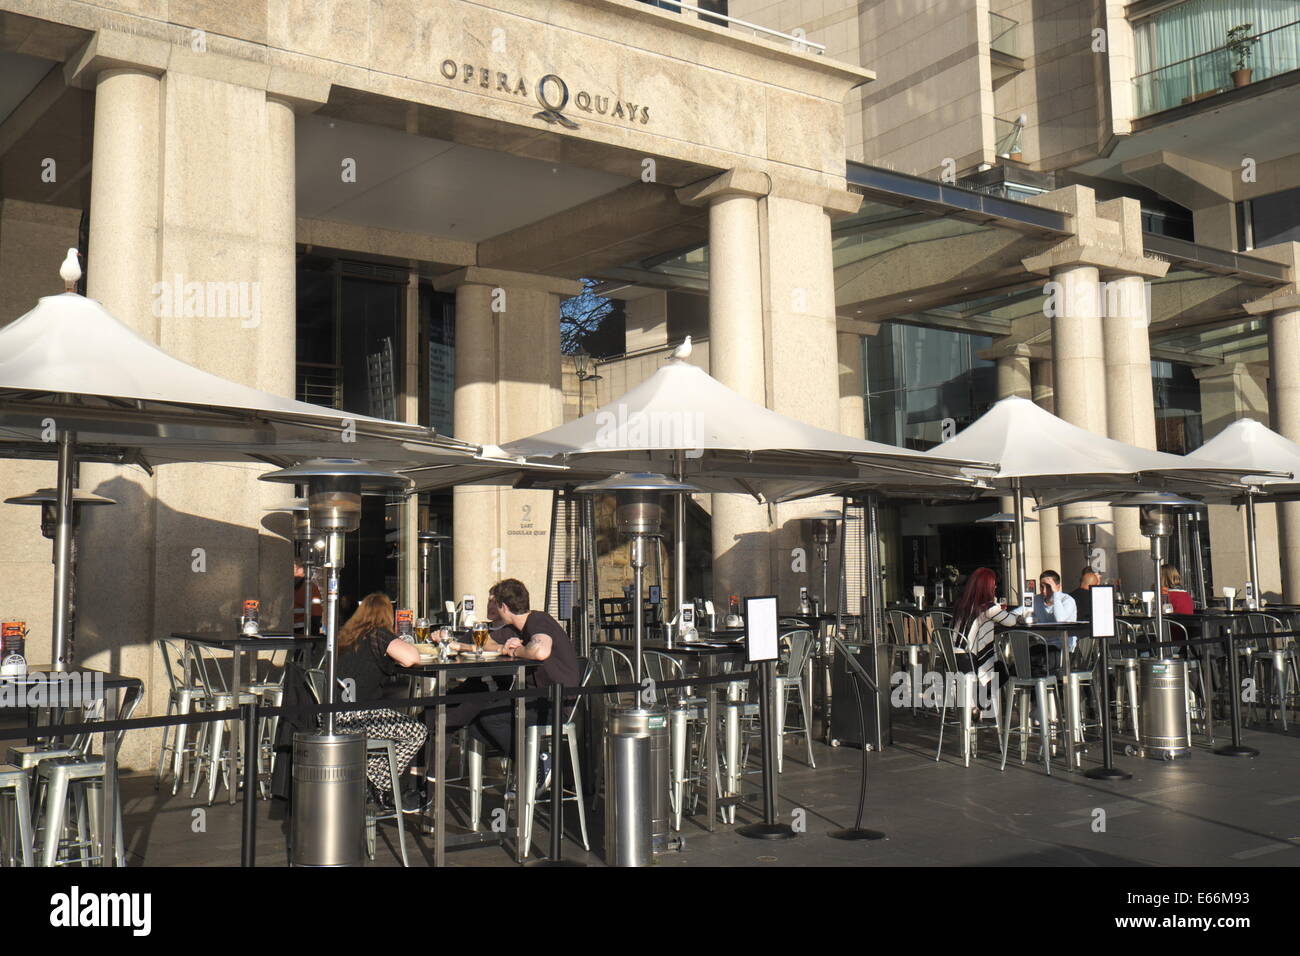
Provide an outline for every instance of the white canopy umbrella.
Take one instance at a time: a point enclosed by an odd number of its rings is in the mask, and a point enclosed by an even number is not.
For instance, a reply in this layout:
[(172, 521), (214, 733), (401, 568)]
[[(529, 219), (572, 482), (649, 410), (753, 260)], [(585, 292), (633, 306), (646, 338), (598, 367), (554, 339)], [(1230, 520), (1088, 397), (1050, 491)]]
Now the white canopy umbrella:
[(58, 670), (67, 666), (73, 476), (77, 460), (151, 466), (169, 462), (250, 461), (288, 466), (305, 458), (361, 458), (382, 463), (459, 462), (499, 468), (501, 463), (483, 459), (477, 446), (441, 436), (427, 428), (377, 419), (296, 401), (223, 379), (172, 357), (108, 313), (98, 302), (70, 292), (42, 298), (36, 307), (0, 330), (0, 458), (58, 458), (58, 520), (55, 540), (54, 663)]
[[(564, 463), (570, 470), (563, 481), (601, 477), (619, 472), (658, 472), (686, 481), (706, 492), (747, 494), (768, 503), (833, 492), (839, 489), (893, 483), (940, 488), (955, 484), (970, 485), (993, 470), (986, 460), (959, 460), (864, 440), (806, 424), (748, 400), (695, 366), (675, 357), (625, 395), (581, 418), (503, 446), (504, 456)], [(462, 468), (433, 466), (407, 470), (419, 489), (471, 482), (475, 479)], [(684, 587), (683, 508), (676, 509), (677, 547), (674, 576), (675, 598), (680, 602)], [(483, 480), (535, 487), (556, 481), (521, 470), (512, 476), (493, 475)]]
[[(1017, 575), (1020, 582), (1025, 580), (1023, 496), (1039, 498), (1040, 507), (1050, 499), (1097, 500), (1095, 496), (1161, 488), (1183, 491), (1214, 489), (1241, 489), (1239, 479), (1251, 470), (1204, 457), (1197, 460), (1129, 445), (1091, 432), (1058, 418), (1025, 398), (1011, 397), (1001, 400), (966, 429), (927, 453), (950, 458), (966, 458), (999, 462), (991, 484), (1014, 497), (1017, 522)], [(1078, 489), (1078, 496), (1071, 495), (1070, 489)]]
[[(675, 358), (620, 398), (574, 421), (502, 446), (504, 457), (563, 462), (572, 471), (564, 480), (623, 471), (673, 474), (708, 492), (749, 494), (760, 500), (778, 501), (838, 482), (861, 485), (891, 482), (928, 483), (939, 487), (955, 483), (970, 484), (980, 475), (991, 473), (990, 460), (958, 460), (855, 438), (800, 422), (748, 400), (691, 364)], [(461, 483), (475, 478), (467, 473), (435, 466), (407, 469), (419, 488)]]
[[(1259, 597), (1260, 591), (1255, 514), (1255, 498), (1262, 497), (1278, 500), (1292, 500), (1300, 494), (1300, 482), (1295, 477), (1300, 474), (1300, 446), (1253, 419), (1243, 418), (1227, 426), (1216, 436), (1186, 457), (1190, 461), (1212, 460), (1226, 461), (1257, 470), (1244, 477), (1241, 484), (1247, 486), (1232, 498), (1236, 502), (1244, 503), (1251, 585), (1255, 598)], [(1208, 496), (1206, 500), (1220, 500), (1226, 494)]]

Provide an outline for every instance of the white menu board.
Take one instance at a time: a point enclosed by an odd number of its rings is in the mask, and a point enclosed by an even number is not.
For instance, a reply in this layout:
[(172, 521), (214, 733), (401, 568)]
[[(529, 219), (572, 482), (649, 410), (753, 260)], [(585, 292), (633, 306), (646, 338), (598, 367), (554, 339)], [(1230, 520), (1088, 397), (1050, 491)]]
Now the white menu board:
[(765, 596), (763, 597), (747, 597), (745, 601), (746, 608), (745, 617), (748, 658), (749, 663), (777, 660), (779, 656), (777, 596)]

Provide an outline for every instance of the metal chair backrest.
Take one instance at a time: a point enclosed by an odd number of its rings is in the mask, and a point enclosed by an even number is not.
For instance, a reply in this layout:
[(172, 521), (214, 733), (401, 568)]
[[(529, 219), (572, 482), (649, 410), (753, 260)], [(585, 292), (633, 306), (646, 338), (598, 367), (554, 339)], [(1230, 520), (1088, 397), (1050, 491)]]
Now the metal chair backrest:
[(916, 636), (917, 622), (914, 616), (906, 611), (895, 609), (886, 609), (885, 614), (886, 624), (890, 631), (892, 638), (892, 643), (901, 645), (908, 644), (920, 643)]
[[(593, 654), (598, 657), (601, 683), (606, 685), (629, 684), (635, 682), (635, 669), (629, 656), (618, 648), (604, 646), (593, 649)], [(607, 706), (620, 707), (635, 701), (637, 694), (624, 692), (608, 692), (602, 695)]]
[(323, 699), (322, 693), (326, 680), (325, 670), (318, 668), (307, 668), (303, 671), (308, 688), (316, 704), (321, 704)]
[[(1288, 630), (1287, 626), (1280, 618), (1264, 613), (1252, 612), (1244, 616), (1243, 626), (1245, 633), (1260, 635), (1270, 634)], [(1291, 639), (1286, 637), (1276, 638), (1261, 636), (1255, 640), (1255, 645), (1258, 650), (1266, 650), (1278, 651), (1284, 649)]]
[(658, 685), (665, 681), (685, 678), (684, 666), (678, 658), (658, 650), (643, 650), (643, 674), (656, 683), (656, 703), (671, 704), (673, 698), (682, 694), (680, 690), (671, 691), (667, 689), (660, 690)]
[(803, 629), (788, 632), (782, 635), (780, 639), (783, 643), (788, 641), (789, 651), (785, 664), (785, 672), (783, 676), (794, 677), (801, 675), (810, 657), (813, 646), (813, 636), (810, 630)]
[(946, 672), (953, 673), (958, 671), (955, 649), (959, 636), (959, 632), (949, 626), (938, 626), (932, 630), (932, 641), (939, 647), (943, 660)]
[(951, 627), (953, 623), (953, 613), (946, 611), (935, 609), (925, 612), (924, 616), (928, 624), (928, 630), (931, 634), (937, 627)]
[(200, 685), (207, 694), (212, 695), (228, 693), (229, 689), (226, 677), (221, 665), (221, 660), (217, 658), (212, 648), (202, 643), (190, 642), (195, 675)]
[(1137, 647), (1140, 634), (1138, 627), (1129, 621), (1122, 620), (1117, 617), (1114, 621), (1116, 637), (1117, 653), (1111, 656), (1119, 659), (1136, 657)]
[(169, 691), (174, 694), (185, 687), (185, 662), (186, 656), (189, 652), (187, 643), (167, 638), (160, 638), (156, 641), (169, 685)]
[(1100, 642), (1095, 638), (1083, 636), (1079, 636), (1072, 657), (1072, 670), (1076, 672), (1090, 672), (1094, 670), (1100, 655)]
[(1013, 629), (999, 636), (998, 640), (1006, 649), (1005, 659), (1012, 677), (1018, 679), (1032, 679), (1037, 675), (1033, 675), (1031, 648), (1036, 644), (1046, 646), (1046, 639), (1040, 634), (1027, 630)]

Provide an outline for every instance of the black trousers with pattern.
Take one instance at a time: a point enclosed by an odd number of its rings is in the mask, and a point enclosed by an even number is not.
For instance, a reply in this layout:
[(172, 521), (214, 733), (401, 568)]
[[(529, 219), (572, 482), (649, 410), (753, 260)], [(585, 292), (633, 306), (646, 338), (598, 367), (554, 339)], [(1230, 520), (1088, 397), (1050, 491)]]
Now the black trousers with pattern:
[[(391, 709), (379, 709), (365, 711), (343, 712), (337, 715), (335, 725), (340, 733), (363, 733), (369, 738), (393, 740), (396, 746), (396, 763), (400, 774), (422, 749), (427, 735), (427, 729), (422, 722)], [(371, 753), (367, 761), (367, 776), (371, 784), (382, 793), (393, 789), (387, 754), (383, 752)]]

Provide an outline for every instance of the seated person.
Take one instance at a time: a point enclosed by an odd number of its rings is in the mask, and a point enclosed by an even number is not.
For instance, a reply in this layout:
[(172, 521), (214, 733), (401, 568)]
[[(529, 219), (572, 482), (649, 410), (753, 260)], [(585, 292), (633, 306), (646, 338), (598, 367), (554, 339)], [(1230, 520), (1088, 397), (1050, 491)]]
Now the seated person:
[[(497, 650), (508, 658), (539, 661), (541, 665), (528, 671), (528, 686), (545, 688), (558, 684), (575, 688), (581, 683), (576, 652), (564, 628), (546, 612), (530, 609), (530, 598), (526, 586), (517, 579), (505, 579), (492, 586), (489, 592), (488, 617), (505, 625), (484, 646), (486, 650)], [(465, 727), (478, 740), (513, 757), (515, 751), (514, 728), (514, 704), (510, 701), (481, 703), (468, 701), (446, 707), (448, 731)], [(549, 700), (529, 698), (526, 707), (528, 725), (550, 724)], [(545, 787), (549, 772), (549, 752), (539, 756), (539, 790)], [(453, 643), (455, 650), (473, 650), (473, 644)]]
[[(1043, 570), (1039, 577), (1039, 592), (1034, 596), (1033, 621), (1040, 623), (1051, 621), (1062, 623), (1078, 621), (1076, 603), (1071, 595), (1063, 591), (1060, 575), (1055, 570)], [(1041, 664), (1051, 672), (1059, 668), (1065, 648), (1065, 639), (1058, 633), (1044, 634), (1047, 643), (1048, 655), (1045, 661), (1038, 656), (1042, 653), (1034, 650), (1033, 655), (1037, 659), (1033, 665), (1036, 674)], [(1069, 648), (1072, 652), (1077, 644), (1077, 635), (1069, 634)], [(1031, 631), (1033, 625), (1026, 625)]]
[(1070, 593), (1070, 597), (1074, 600), (1076, 606), (1077, 620), (1082, 621), (1090, 621), (1091, 607), (1091, 587), (1101, 584), (1101, 577), (1092, 567), (1085, 567), (1081, 573), (1079, 587)]
[(1163, 599), (1171, 605), (1173, 614), (1194, 614), (1194, 607), (1191, 594), (1183, 589), (1180, 571), (1171, 564), (1163, 564), (1161, 570)]
[[(336, 679), (352, 681), (350, 699), (357, 702), (380, 701), (392, 696), (406, 696), (389, 692), (396, 689), (385, 685), (403, 668), (418, 665), (422, 659), (417, 649), (394, 634), (394, 607), (385, 594), (377, 592), (366, 597), (353, 615), (339, 631), (336, 642)], [(370, 737), (395, 740), (398, 767), (406, 767), (418, 756), (428, 735), (424, 724), (392, 708), (378, 707), (372, 709), (338, 712), (335, 718), (335, 726), (339, 733), (363, 733)], [(381, 805), (391, 808), (393, 788), (387, 754), (370, 754), (367, 761), (367, 778), (375, 789)], [(413, 788), (403, 795), (403, 811), (416, 812), (425, 804), (425, 796)], [(336, 692), (335, 701), (342, 701), (342, 696)]]

